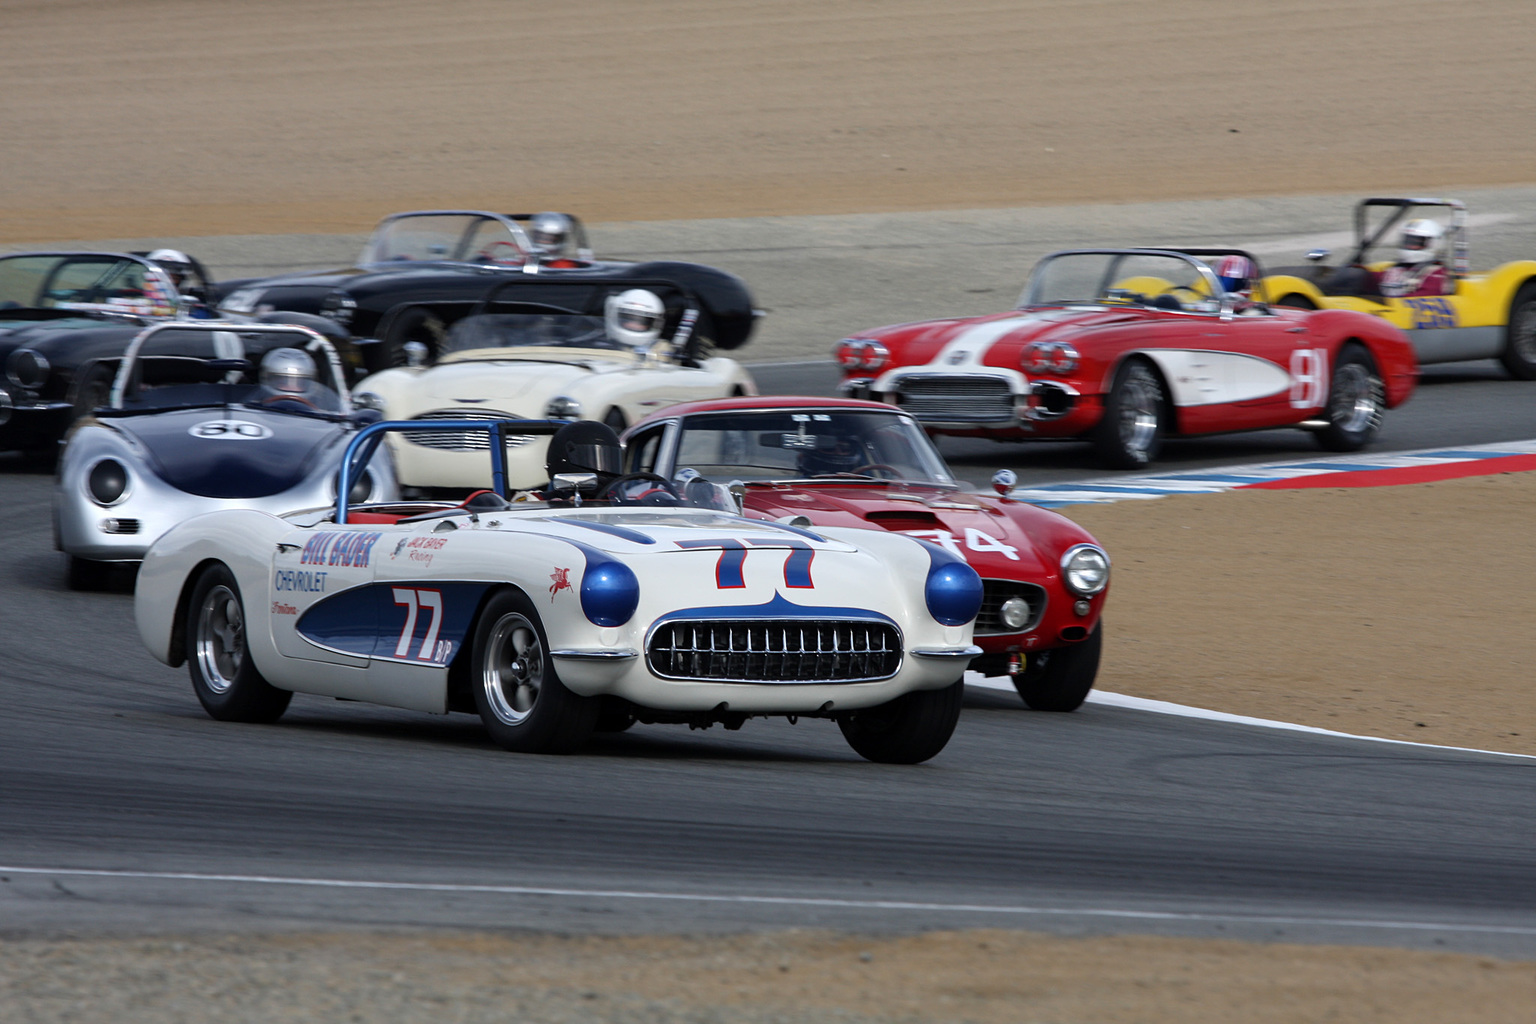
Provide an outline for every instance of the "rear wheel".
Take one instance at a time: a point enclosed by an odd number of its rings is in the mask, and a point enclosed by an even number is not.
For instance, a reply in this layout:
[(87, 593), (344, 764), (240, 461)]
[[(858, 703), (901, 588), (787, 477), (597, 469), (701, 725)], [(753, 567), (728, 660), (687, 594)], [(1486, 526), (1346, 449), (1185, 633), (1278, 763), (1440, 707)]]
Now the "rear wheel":
[(1343, 452), (1359, 450), (1376, 437), (1382, 424), (1385, 403), (1383, 382), (1369, 353), (1355, 343), (1341, 349), (1332, 373), (1328, 403), (1325, 411), (1326, 427), (1317, 434), (1319, 444), (1327, 450)]
[(1506, 330), (1506, 345), (1499, 358), (1510, 374), (1520, 380), (1536, 380), (1536, 282), (1528, 282), (1519, 289), (1511, 305)]
[(476, 707), (492, 739), (503, 748), (516, 752), (556, 754), (573, 752), (584, 743), (596, 727), (600, 702), (572, 693), (557, 678), (542, 625), (532, 603), (518, 591), (503, 591), (488, 602), (477, 627), (472, 650), (473, 691)]
[(1305, 295), (1295, 293), (1284, 296), (1273, 305), (1300, 309), (1313, 310), (1317, 309), (1316, 304)]
[(1104, 414), (1093, 435), (1093, 440), (1101, 458), (1113, 468), (1132, 469), (1145, 467), (1155, 459), (1160, 449), (1167, 404), (1162, 381), (1154, 369), (1139, 358), (1124, 363), (1117, 371), (1105, 402)]
[(1070, 712), (1082, 705), (1095, 682), (1101, 656), (1103, 630), (1101, 625), (1083, 642), (1030, 655), (1024, 670), (1011, 676), (1014, 687), (1027, 706), (1035, 711)]
[(864, 758), (878, 763), (915, 764), (928, 760), (939, 753), (951, 738), (960, 714), (964, 684), (962, 679), (943, 689), (911, 692), (880, 706), (847, 714), (838, 719), (838, 724), (849, 745)]
[(252, 660), (246, 643), (247, 622), (238, 585), (230, 569), (217, 563), (204, 571), (193, 588), (185, 625), (186, 658), (194, 692), (210, 716), (222, 721), (269, 722), (277, 720), (288, 706), (293, 694), (267, 684)]

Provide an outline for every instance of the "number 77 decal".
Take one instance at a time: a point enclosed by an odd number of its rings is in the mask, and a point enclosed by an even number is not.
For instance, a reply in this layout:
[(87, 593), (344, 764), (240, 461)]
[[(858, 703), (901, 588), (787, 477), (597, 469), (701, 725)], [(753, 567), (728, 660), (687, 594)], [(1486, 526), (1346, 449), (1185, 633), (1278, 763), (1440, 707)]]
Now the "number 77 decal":
[(405, 622), (394, 651), (394, 657), (406, 658), (417, 629), (418, 609), (425, 609), (431, 613), (425, 635), (416, 654), (417, 660), (432, 661), (436, 652), (437, 640), (442, 617), (443, 601), (441, 591), (432, 589), (392, 588), (394, 605), (406, 607)]

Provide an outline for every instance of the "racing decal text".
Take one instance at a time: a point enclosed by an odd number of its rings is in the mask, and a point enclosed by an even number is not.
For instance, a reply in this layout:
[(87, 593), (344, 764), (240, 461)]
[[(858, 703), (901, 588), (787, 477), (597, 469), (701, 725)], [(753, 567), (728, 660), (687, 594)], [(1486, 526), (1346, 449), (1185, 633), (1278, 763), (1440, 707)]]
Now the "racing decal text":
[(1445, 298), (1430, 296), (1404, 298), (1403, 302), (1413, 311), (1412, 329), (1443, 329), (1456, 327), (1457, 321), (1455, 310)]
[(438, 639), (444, 602), (440, 590), (423, 588), (392, 588), (394, 605), (406, 607), (405, 622), (394, 651), (394, 657), (406, 658), (417, 631), (419, 611), (425, 610), (429, 615), (424, 634), (417, 649), (416, 660), (445, 663), (452, 652), (452, 642)]
[[(716, 589), (736, 589), (745, 587), (743, 568), (749, 548), (734, 537), (717, 539), (678, 541), (678, 547), (707, 549), (716, 547), (722, 551), (716, 567)], [(804, 541), (775, 539), (771, 540), (749, 540), (749, 544), (790, 549), (784, 564), (784, 579), (786, 587), (806, 589), (815, 588), (810, 571), (815, 552), (813, 547)]]
[[(964, 541), (967, 548), (975, 552), (996, 552), (1011, 560), (1020, 560), (1016, 548), (989, 534), (974, 528), (966, 528), (964, 532)], [(916, 531), (901, 531), (907, 535), (936, 543), (958, 557), (964, 558), (955, 534), (947, 530), (920, 530)]]
[(552, 601), (559, 590), (573, 590), (572, 586), (569, 580), (569, 568), (560, 568), (556, 567), (550, 577), (553, 582), (549, 589)]
[(273, 601), (271, 607), (271, 614), (278, 615), (297, 615), (297, 609), (295, 606), (276, 601)]
[(369, 567), (373, 546), (384, 536), (379, 532), (320, 532), (311, 537), (302, 550), (300, 564), (339, 566), (363, 568)]
[(275, 571), (273, 583), (274, 589), (280, 591), (297, 591), (311, 593), (324, 593), (326, 588), (325, 580), (328, 573), (324, 571), (304, 570), (280, 570)]

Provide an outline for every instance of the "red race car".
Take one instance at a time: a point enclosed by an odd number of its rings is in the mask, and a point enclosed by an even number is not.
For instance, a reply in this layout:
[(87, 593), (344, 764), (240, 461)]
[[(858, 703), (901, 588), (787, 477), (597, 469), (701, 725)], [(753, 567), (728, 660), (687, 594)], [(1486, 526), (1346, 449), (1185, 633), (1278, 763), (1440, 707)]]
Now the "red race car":
[(896, 325), (863, 332), (840, 342), (835, 353), (844, 373), (843, 394), (892, 403), (913, 414), (929, 433), (989, 437), (1006, 440), (1077, 439), (1092, 441), (1104, 461), (1117, 468), (1141, 468), (1156, 458), (1162, 438), (1294, 426), (1313, 431), (1323, 448), (1352, 451), (1369, 443), (1380, 430), (1383, 411), (1406, 401), (1417, 381), (1419, 369), (1408, 336), (1385, 321), (1362, 313), (1339, 310), (1301, 311), (1268, 305), (1260, 288), (1261, 272), (1252, 256), (1236, 249), (1097, 249), (1056, 252), (1037, 264), (1016, 310), (1001, 314)]
[(1016, 481), (1006, 469), (993, 479), (1000, 496), (969, 493), (955, 480), (916, 419), (890, 405), (856, 400), (797, 397), (750, 397), (671, 405), (634, 425), (626, 434), (625, 472), (683, 485), (699, 474), (713, 482), (730, 482), (746, 515), (804, 527), (849, 526), (900, 532), (935, 543), (966, 559), (983, 578), (984, 598), (975, 626), (975, 644), (984, 651), (969, 667), (990, 676), (1009, 675), (1024, 701), (1036, 710), (1071, 711), (1083, 702), (1096, 677), (1102, 643), (1100, 619), (1109, 581), (1109, 558), (1089, 533), (1063, 516), (1004, 496)]

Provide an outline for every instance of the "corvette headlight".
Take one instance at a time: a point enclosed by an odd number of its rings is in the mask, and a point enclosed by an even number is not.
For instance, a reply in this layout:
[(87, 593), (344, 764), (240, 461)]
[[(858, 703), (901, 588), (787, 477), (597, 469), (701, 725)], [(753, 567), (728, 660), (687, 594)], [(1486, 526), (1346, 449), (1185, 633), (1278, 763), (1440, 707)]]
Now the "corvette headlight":
[(6, 369), (8, 378), (18, 386), (31, 390), (40, 389), (46, 381), (50, 368), (50, 363), (41, 353), (31, 349), (23, 348), (13, 352), (8, 360)]
[(231, 293), (222, 300), (219, 305), (219, 310), (246, 315), (253, 314), (264, 290), (260, 288), (241, 288)]
[(1061, 560), (1063, 579), (1069, 589), (1081, 596), (1087, 597), (1100, 593), (1108, 585), (1110, 564), (1106, 553), (1095, 545), (1079, 544), (1066, 551)]
[(946, 626), (960, 626), (974, 619), (981, 607), (983, 588), (979, 575), (967, 563), (940, 550), (946, 557), (942, 559), (931, 551), (933, 559), (925, 586), (925, 599), (928, 610), (935, 620)]
[(548, 419), (580, 419), (582, 412), (582, 406), (579, 401), (568, 396), (561, 395), (550, 399), (544, 410), (544, 416)]
[(880, 371), (888, 362), (890, 357), (889, 350), (883, 345), (873, 340), (857, 339), (846, 339), (838, 343), (834, 353), (836, 361), (847, 370)]
[(625, 564), (615, 561), (602, 561), (588, 564), (583, 576), (579, 593), (582, 610), (588, 620), (601, 627), (618, 627), (629, 621), (638, 606), (639, 586), (634, 572)]
[(86, 483), (88, 494), (95, 503), (104, 507), (109, 507), (121, 501), (126, 494), (129, 480), (127, 469), (123, 464), (115, 459), (106, 458), (97, 462), (88, 473)]
[(383, 413), (385, 409), (385, 404), (382, 397), (372, 392), (363, 391), (352, 394), (351, 398), (352, 404), (355, 409), (373, 410)]

